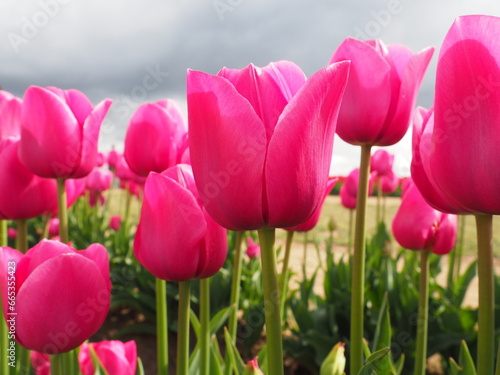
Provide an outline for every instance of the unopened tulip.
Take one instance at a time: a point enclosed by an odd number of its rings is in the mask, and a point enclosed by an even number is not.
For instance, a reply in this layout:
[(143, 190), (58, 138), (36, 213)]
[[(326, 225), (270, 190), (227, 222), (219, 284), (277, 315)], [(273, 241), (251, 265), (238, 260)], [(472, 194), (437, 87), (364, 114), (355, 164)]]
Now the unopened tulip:
[(109, 225), (110, 229), (117, 231), (120, 229), (122, 220), (120, 216), (119, 215), (115, 215), (110, 218)]
[(406, 188), (406, 192), (402, 197), (402, 202), (392, 222), (392, 228), (394, 236), (400, 245), (405, 248), (412, 250), (426, 250), (441, 255), (449, 253), (453, 248), (455, 243), (457, 227), (457, 220), (456, 215), (446, 214), (436, 210), (426, 203), (416, 186), (413, 184)]
[(419, 87), (433, 53), (434, 48), (428, 48), (414, 55), (407, 47), (397, 44), (385, 45), (380, 39), (362, 41), (352, 38), (348, 38), (336, 49), (329, 63), (346, 60), (351, 60), (351, 68), (349, 79), (339, 115), (337, 133), (344, 141), (356, 145), (372, 145), (385, 146), (397, 143), (405, 134), (409, 126)]
[(117, 151), (113, 149), (108, 154), (106, 158), (107, 160), (108, 165), (111, 169), (115, 169), (119, 158), (123, 156)]
[(9, 227), (7, 231), (8, 237), (11, 239), (15, 240), (17, 236), (17, 230), (15, 228), (11, 227)]
[(243, 375), (264, 375), (264, 374), (259, 367), (258, 363), (258, 359), (257, 357), (247, 363), (244, 369)]
[(307, 79), (299, 67), (289, 61), (279, 61), (262, 68), (250, 65), (241, 70), (223, 68), (216, 76), (196, 71), (188, 71), (187, 81), (190, 155), (197, 186), (206, 209), (217, 222), (227, 228), (237, 230), (252, 230), (266, 227), (283, 228), (296, 226), (308, 220), (323, 199), (330, 166), (337, 115), (349, 71), (349, 62), (329, 65)]
[(400, 181), (399, 177), (391, 170), (388, 174), (378, 176), (379, 181), (379, 185), (383, 194), (390, 194), (394, 192), (395, 192), (399, 185)]
[(370, 169), (372, 172), (376, 172), (379, 176), (383, 175), (387, 175), (393, 171), (394, 155), (390, 154), (390, 153), (383, 149), (379, 149), (371, 156), (370, 161)]
[(248, 238), (247, 236), (247, 248), (246, 253), (247, 255), (250, 259), (257, 258), (261, 255), (260, 254), (261, 250), (259, 245), (254, 242), (253, 238), (249, 236)]
[[(352, 210), (356, 208), (356, 202), (358, 189), (359, 179), (359, 168), (354, 168), (344, 180), (339, 193), (341, 200), (342, 205), (347, 208)], [(369, 184), (369, 190), (368, 194), (371, 195), (373, 188), (373, 182), (375, 178), (375, 174), (372, 173), (370, 177)]]
[(134, 182), (138, 184), (144, 184), (146, 179), (145, 178), (145, 177), (140, 176), (131, 170), (126, 160), (122, 155), (118, 160), (116, 164), (116, 176), (122, 181), (126, 181), (126, 182), (130, 181)]
[(101, 125), (106, 114), (111, 104), (111, 100), (107, 99), (101, 102), (94, 108), (88, 98), (78, 90), (63, 90), (53, 87), (43, 88), (36, 86), (31, 86), (26, 91), (23, 99), (21, 129), (21, 142), (19, 152), (19, 157), (23, 164), (38, 176), (48, 178), (78, 178), (86, 176), (96, 165), (98, 161), (98, 138)]
[(81, 347), (78, 356), (81, 371), (83, 375), (94, 375), (95, 371), (90, 350), (92, 348), (103, 367), (106, 371), (108, 375), (136, 375), (137, 359), (137, 350), (135, 341), (122, 342), (117, 340), (105, 341), (94, 343), (84, 343)]
[(22, 103), (21, 99), (20, 99), (6, 91), (0, 90), (0, 140), (8, 138), (20, 138), (21, 111)]
[(178, 163), (185, 148), (184, 138), (186, 133), (186, 128), (180, 111), (174, 100), (160, 100), (154, 103), (145, 103), (138, 108), (131, 119), (128, 127), (125, 139), (124, 157), (132, 171), (141, 176), (145, 177), (152, 171), (157, 172), (161, 172)]
[(190, 166), (186, 165), (177, 165), (160, 174), (152, 172), (147, 178), (144, 190), (144, 198), (139, 222), (134, 242), (134, 253), (140, 263), (157, 278), (173, 281), (182, 281), (205, 278), (214, 275), (222, 266), (226, 257), (227, 247), (226, 230), (217, 224), (208, 214), (204, 208), (198, 195)]
[(48, 211), (53, 211), (57, 209), (57, 190), (55, 180), (42, 178), (34, 174), (19, 161), (18, 154), (18, 150), (20, 146), (20, 139), (7, 139), (0, 142), (0, 212), (3, 217), (12, 220), (29, 219), (43, 214)]
[(311, 217), (304, 223), (294, 227), (286, 228), (286, 230), (293, 231), (302, 232), (306, 232), (312, 230), (317, 224), (320, 218), (323, 206), (326, 199), (334, 187), (338, 180), (337, 178), (330, 178), (327, 183), (323, 199), (318, 206)]
[(49, 222), (49, 228), (48, 233), (49, 237), (59, 236), (59, 219), (57, 218), (51, 218)]
[(30, 354), (30, 359), (31, 363), (36, 375), (50, 375), (51, 371), (50, 364), (50, 357), (48, 354), (36, 352), (37, 351), (31, 351)]
[[(42, 353), (55, 354), (69, 351), (77, 347), (94, 334), (101, 326), (109, 312), (111, 287), (108, 255), (106, 249), (101, 244), (93, 244), (85, 250), (77, 251), (67, 245), (57, 241), (43, 240), (23, 255), (19, 251), (4, 247), (0, 248), (0, 269), (3, 273), (0, 278), (4, 313), (15, 312), (16, 340), (25, 347)], [(14, 267), (16, 297), (14, 306), (9, 305), (7, 280), (10, 275), (4, 271), (12, 269), (7, 267)], [(5, 319), (12, 318), (8, 314)]]

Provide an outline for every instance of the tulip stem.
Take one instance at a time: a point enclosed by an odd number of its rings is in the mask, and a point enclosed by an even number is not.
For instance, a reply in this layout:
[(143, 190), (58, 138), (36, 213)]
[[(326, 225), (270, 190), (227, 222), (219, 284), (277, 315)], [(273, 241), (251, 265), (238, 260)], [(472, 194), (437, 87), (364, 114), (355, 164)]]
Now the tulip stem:
[(166, 281), (158, 278), (156, 278), (156, 311), (157, 347), (158, 375), (168, 375), (168, 329), (167, 310)]
[(495, 375), (500, 375), (500, 344), (498, 347), (498, 352), (497, 356), (496, 369)]
[(176, 374), (181, 375), (188, 375), (189, 369), (189, 344), (190, 324), (189, 326), (190, 318), (190, 299), (191, 281), (185, 281), (179, 282), (179, 301), (178, 324), (177, 353), (177, 370)]
[(458, 216), (459, 224), (459, 234), (457, 251), (456, 258), (456, 275), (455, 280), (457, 279), (460, 274), (461, 270), (462, 255), (463, 253), (464, 241), (465, 229), (466, 215), (460, 215)]
[(61, 354), (51, 355), (50, 360), (50, 365), (51, 375), (68, 375), (64, 373), (64, 353)]
[(352, 236), (354, 224), (354, 209), (350, 209), (349, 212), (349, 219), (348, 238), (348, 254), (350, 258), (352, 254)]
[(65, 179), (60, 178), (56, 179), (57, 183), (58, 203), (59, 228), (59, 236), (61, 242), (67, 244), (69, 240), (68, 235), (68, 225), (67, 202), (67, 197), (65, 185)]
[(27, 252), (28, 248), (28, 237), (27, 224), (27, 220), (25, 219), (19, 219), (21, 220), (17, 220), (17, 242), (16, 246), (18, 250), (24, 254)]
[(494, 311), (494, 272), (493, 268), (492, 229), (492, 215), (476, 215), (476, 222), (478, 246), (478, 276), (479, 288), (478, 339), (477, 374), (492, 375), (494, 372), (494, 336), (495, 332)]
[(1, 312), (0, 319), (0, 351), (5, 354), (1, 356), (0, 361), (1, 365), (0, 366), (0, 374), (9, 374), (8, 355), (9, 342), (8, 335), (8, 328), (4, 316), (2, 307), (0, 303), (0, 314)]
[(366, 235), (365, 231), (366, 221), (366, 211), (368, 192), (368, 180), (370, 169), (370, 159), (371, 145), (361, 145), (361, 153), (359, 183), (357, 196), (355, 226), (355, 232), (353, 262), (351, 302), (351, 334), (350, 341), (351, 345), (350, 352), (350, 374), (358, 374), (364, 362), (363, 357), (364, 316), (364, 294), (365, 272), (365, 251)]
[(210, 278), (204, 278), (200, 280), (200, 325), (201, 323), (200, 332), (200, 375), (209, 375), (210, 367), (210, 339), (211, 335), (210, 328)]
[(289, 264), (291, 249), (293, 238), (295, 231), (287, 231), (285, 251), (282, 269), (280, 280), (280, 297), (281, 295), (280, 304), (280, 312), (284, 324), (286, 319), (285, 308), (287, 292), (288, 286)]
[(426, 370), (427, 348), (428, 326), (429, 289), (429, 252), (425, 250), (420, 252), (420, 269), (419, 292), (419, 303), (417, 329), (417, 343), (414, 375), (425, 375)]
[(48, 212), (44, 215), (43, 220), (43, 225), (42, 230), (41, 239), (49, 238), (49, 231), (51, 215), (51, 212)]
[(304, 247), (303, 258), (303, 265), (302, 263), (303, 269), (303, 278), (306, 279), (306, 267), (307, 259), (308, 241), (308, 231), (304, 232), (303, 243)]
[(275, 236), (275, 228), (266, 228), (258, 231), (261, 248), (261, 254), (262, 276), (264, 299), (264, 306), (266, 323), (267, 345), (268, 375), (284, 375), (283, 358), (283, 351), (281, 326), (280, 302), (280, 298), (277, 273), (276, 256), (274, 248)]
[(7, 224), (7, 221), (5, 220), (0, 220), (0, 246), (7, 246), (8, 244)]
[(377, 178), (377, 197), (376, 216), (376, 228), (381, 221), (382, 221), (381, 217), (382, 217), (381, 213), (382, 207), (382, 196), (381, 183), (380, 178)]

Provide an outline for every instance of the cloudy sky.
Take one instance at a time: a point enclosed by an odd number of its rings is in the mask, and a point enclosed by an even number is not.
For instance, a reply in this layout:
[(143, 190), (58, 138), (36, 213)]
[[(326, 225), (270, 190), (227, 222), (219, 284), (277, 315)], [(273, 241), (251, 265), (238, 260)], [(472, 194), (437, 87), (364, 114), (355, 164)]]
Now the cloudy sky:
[[(29, 85), (75, 88), (85, 92), (95, 104), (105, 98), (113, 98), (114, 102), (101, 134), (101, 148), (108, 151), (112, 146), (121, 149), (128, 120), (139, 103), (174, 97), (185, 109), (185, 73), (188, 68), (215, 73), (222, 67), (242, 68), (251, 62), (259, 66), (281, 59), (293, 60), (309, 75), (326, 65), (337, 46), (348, 36), (363, 38), (380, 38), (387, 43), (403, 43), (416, 52), (428, 46), (439, 47), (447, 31), (456, 17), (465, 14), (486, 14), (500, 16), (500, 2), (488, 0), (209, 0), (5, 0), (0, 1), (0, 86), (21, 97)], [(331, 173), (344, 174), (357, 165), (359, 150), (336, 139)], [(395, 166), (399, 174), (408, 175), (411, 154), (409, 133), (403, 141), (388, 149), (397, 155)], [(423, 82), (418, 101), (419, 105), (428, 106), (432, 104), (437, 50)]]

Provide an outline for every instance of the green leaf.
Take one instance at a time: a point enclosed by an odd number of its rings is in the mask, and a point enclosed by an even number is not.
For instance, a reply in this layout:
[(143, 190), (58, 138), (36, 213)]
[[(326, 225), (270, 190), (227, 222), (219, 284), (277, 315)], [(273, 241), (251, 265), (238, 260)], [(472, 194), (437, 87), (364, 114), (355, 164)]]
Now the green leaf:
[(449, 361), (451, 373), (451, 375), (459, 375), (462, 373), (462, 369), (456, 362), (453, 358), (450, 358)]
[(462, 304), (469, 286), (472, 281), (476, 275), (477, 271), (477, 260), (474, 260), (468, 267), (465, 272), (458, 277), (453, 287), (453, 296), (450, 296), (453, 304), (458, 307), (462, 306)]
[(143, 364), (139, 356), (137, 359), (137, 375), (145, 375)]
[(226, 327), (224, 327), (224, 337), (226, 345), (226, 350), (228, 351), (230, 362), (231, 360), (231, 365), (236, 373), (239, 374), (243, 373), (245, 365)]
[[(391, 346), (391, 326), (389, 310), (388, 298), (388, 294), (385, 292), (378, 318), (378, 322), (376, 328), (372, 349), (373, 353), (380, 349), (386, 348)], [(396, 372), (390, 354), (382, 358), (378, 366), (379, 369), (386, 371), (393, 370), (391, 371)]]
[(190, 319), (191, 325), (193, 329), (198, 340), (199, 340), (201, 327), (201, 324), (198, 318), (192, 309), (190, 311)]
[(386, 347), (388, 348), (383, 348), (375, 352), (368, 357), (366, 361), (364, 366), (363, 366), (358, 374), (359, 375), (371, 375), (378, 374), (378, 372), (374, 370), (378, 369), (378, 362), (386, 356), (390, 351), (390, 347)]
[(460, 348), (459, 361), (460, 364), (462, 368), (462, 372), (460, 372), (464, 375), (477, 375), (477, 374), (474, 363), (467, 345), (465, 341), (462, 340)]
[(216, 333), (222, 326), (224, 323), (229, 317), (231, 313), (237, 307), (234, 305), (224, 308), (217, 312), (210, 322), (210, 331), (211, 335)]
[(405, 361), (405, 355), (404, 353), (400, 355), (400, 356), (396, 363), (395, 362), (394, 369), (396, 374), (399, 375), (402, 373)]

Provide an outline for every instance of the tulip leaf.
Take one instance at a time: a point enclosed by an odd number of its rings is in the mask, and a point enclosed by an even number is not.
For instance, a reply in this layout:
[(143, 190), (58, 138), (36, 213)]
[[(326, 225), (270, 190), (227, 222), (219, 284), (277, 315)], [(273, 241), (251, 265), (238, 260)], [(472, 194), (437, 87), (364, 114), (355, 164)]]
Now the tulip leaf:
[[(224, 329), (224, 337), (226, 345), (226, 349), (229, 355), (230, 364), (236, 373), (239, 374), (243, 373), (245, 365), (226, 327)], [(228, 365), (226, 362), (226, 366)]]
[(363, 350), (365, 358), (366, 358), (370, 357), (371, 353), (367, 340), (363, 338), (362, 342), (363, 346)]
[(462, 340), (461, 345), (459, 356), (459, 361), (462, 368), (462, 374), (465, 375), (477, 375), (477, 374), (474, 363), (467, 345), (465, 341)]
[(450, 358), (449, 360), (451, 375), (459, 375), (462, 373), (462, 369), (456, 362), (453, 358)]
[(221, 328), (224, 323), (229, 317), (231, 313), (236, 307), (237, 306), (233, 305), (222, 309), (218, 312), (215, 315), (211, 320), (210, 325), (210, 334), (214, 334)]
[(364, 365), (361, 369), (358, 375), (371, 375), (376, 374), (375, 369), (379, 367), (377, 363), (387, 355), (390, 351), (390, 347), (386, 347), (388, 348), (383, 348), (371, 354), (366, 360)]
[(198, 318), (193, 310), (191, 308), (190, 313), (190, 319), (191, 325), (193, 329), (198, 340), (199, 340), (201, 329), (201, 324)]
[(464, 273), (458, 276), (453, 286), (453, 296), (451, 296), (453, 304), (458, 307), (461, 307), (467, 291), (470, 284), (476, 275), (477, 271), (477, 260), (474, 260), (468, 267)]
[[(378, 321), (375, 332), (375, 335), (372, 347), (373, 352), (391, 346), (391, 326), (389, 310), (388, 297), (388, 293), (385, 293), (380, 310)], [(392, 362), (392, 357), (388, 355), (381, 359), (378, 368), (387, 371), (391, 370), (396, 373), (396, 371)]]
[(404, 353), (400, 355), (400, 356), (394, 365), (394, 369), (396, 374), (398, 375), (402, 373), (405, 361), (405, 355)]
[(212, 337), (212, 342), (210, 354), (210, 369), (209, 373), (212, 375), (221, 375), (223, 374), (222, 369), (222, 365), (223, 361), (221, 356), (220, 353), (217, 341), (215, 337)]
[(257, 354), (259, 366), (261, 370), (265, 375), (268, 371), (267, 366), (267, 345), (264, 345), (261, 349)]

